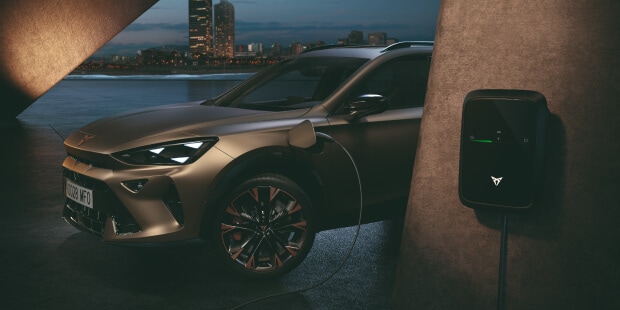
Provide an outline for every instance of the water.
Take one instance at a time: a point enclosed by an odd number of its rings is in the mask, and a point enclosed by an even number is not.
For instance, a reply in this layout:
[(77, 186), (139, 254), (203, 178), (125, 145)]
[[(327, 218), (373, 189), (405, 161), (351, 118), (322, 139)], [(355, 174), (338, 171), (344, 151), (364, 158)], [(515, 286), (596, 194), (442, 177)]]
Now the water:
[(58, 83), (17, 117), (22, 122), (34, 125), (44, 125), (52, 127), (64, 138), (70, 133), (99, 118), (130, 110), (168, 104), (204, 100), (214, 97), (233, 87), (251, 75), (251, 73), (236, 74), (153, 76), (115, 76), (97, 75), (87, 76), (83, 75), (69, 76)]

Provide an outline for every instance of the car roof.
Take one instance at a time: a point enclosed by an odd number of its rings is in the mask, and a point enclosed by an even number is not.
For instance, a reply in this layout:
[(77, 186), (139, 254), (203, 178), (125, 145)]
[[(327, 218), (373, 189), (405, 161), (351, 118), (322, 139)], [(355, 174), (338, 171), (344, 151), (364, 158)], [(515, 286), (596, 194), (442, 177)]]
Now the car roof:
[(381, 50), (386, 47), (374, 46), (375, 47), (364, 46), (324, 46), (318, 48), (306, 51), (298, 55), (297, 58), (316, 57), (345, 57), (364, 58), (371, 59), (376, 57), (381, 54)]
[(334, 45), (329, 45), (321, 46), (305, 51), (297, 56), (297, 58), (316, 57), (351, 57), (372, 59), (382, 54), (392, 51), (407, 48), (422, 47), (426, 47), (426, 49), (432, 50), (434, 43), (433, 41), (403, 41), (387, 46), (356, 46)]

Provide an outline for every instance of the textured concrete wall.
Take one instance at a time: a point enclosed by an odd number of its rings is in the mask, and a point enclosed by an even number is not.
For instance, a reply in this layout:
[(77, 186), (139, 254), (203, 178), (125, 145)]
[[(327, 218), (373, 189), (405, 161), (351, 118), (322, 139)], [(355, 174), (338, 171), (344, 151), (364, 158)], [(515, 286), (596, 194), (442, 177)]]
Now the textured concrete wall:
[(100, 1), (68, 0), (57, 1), (53, 0), (1, 0), (0, 6), (0, 92), (2, 99), (0, 106), (0, 119), (10, 119), (15, 117), (64, 77), (150, 7), (158, 0), (114, 0)]
[(394, 309), (492, 309), (497, 306), (501, 216), (492, 212), (475, 211), (461, 205), (458, 196), (458, 171), (462, 101), (469, 91), (484, 88), (509, 88), (535, 90), (545, 95), (551, 114), (547, 135), (546, 178), (543, 198), (537, 208), (524, 215), (509, 215), (506, 299), (506, 309), (620, 309), (620, 197), (620, 2), (616, 0), (556, 0), (536, 1), (442, 0), (436, 35), (436, 45), (405, 225), (393, 298)]

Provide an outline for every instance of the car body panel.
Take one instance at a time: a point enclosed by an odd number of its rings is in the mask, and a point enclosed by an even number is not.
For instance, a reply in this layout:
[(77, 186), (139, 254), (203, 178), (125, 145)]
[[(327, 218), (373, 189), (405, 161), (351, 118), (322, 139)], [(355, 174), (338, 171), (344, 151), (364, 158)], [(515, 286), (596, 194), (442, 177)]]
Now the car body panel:
[[(329, 118), (329, 134), (346, 147), (353, 157), (359, 170), (363, 188), (365, 205), (373, 205), (387, 202), (395, 197), (403, 198), (403, 193), (408, 193), (412, 172), (412, 165), (417, 144), (422, 108), (417, 108), (387, 111), (377, 115), (371, 115), (353, 124), (349, 123), (341, 116), (333, 116)], [(345, 191), (358, 192), (356, 179), (339, 177), (335, 175), (331, 179), (339, 180), (340, 188), (347, 186)], [(349, 158), (335, 155), (332, 164), (343, 169), (350, 170), (347, 166), (351, 166)], [(355, 209), (355, 205), (343, 201), (335, 204), (349, 205), (350, 208)], [(352, 170), (351, 173), (341, 173), (351, 176), (356, 173)], [(382, 152), (368, 152), (379, 148)]]
[[(281, 119), (289, 119), (298, 117), (306, 113), (303, 109), (283, 112), (271, 112), (207, 106), (194, 103), (151, 108), (107, 118), (97, 121), (84, 127), (67, 138), (64, 144), (85, 150), (89, 150), (109, 154), (123, 150), (154, 144), (163, 141), (172, 141), (185, 138), (225, 135), (234, 132), (246, 132), (254, 129), (251, 124), (275, 122)], [(93, 136), (87, 141), (81, 141), (86, 136)]]
[[(384, 64), (400, 57), (414, 55), (431, 56), (432, 47), (415, 47), (383, 53), (383, 48), (371, 48), (340, 48), (319, 50), (299, 55), (296, 59), (309, 60), (324, 57), (358, 57), (372, 59), (347, 75), (333, 92), (322, 100), (301, 103), (296, 109), (272, 111), (221, 106), (232, 98), (251, 91), (255, 84), (272, 77), (269, 69), (258, 73), (224, 94), (206, 102), (195, 102), (163, 106), (124, 113), (93, 122), (68, 137), (64, 142), (68, 155), (63, 164), (65, 179), (94, 187), (94, 214), (108, 214), (103, 223), (104, 227), (89, 230), (101, 235), (104, 241), (120, 243), (160, 243), (195, 239), (200, 237), (221, 197), (240, 180), (253, 174), (275, 171), (288, 176), (305, 187), (317, 208), (319, 221), (325, 224), (322, 229), (331, 227), (338, 217), (358, 210), (360, 205), (356, 164), (362, 180), (364, 208), (380, 210), (396, 201), (401, 202), (396, 208), (403, 208), (408, 195), (422, 111), (422, 106), (394, 109), (352, 120), (343, 111), (343, 105), (350, 101), (353, 89)], [(217, 139), (216, 143), (193, 163), (185, 165), (136, 165), (121, 161), (117, 153), (170, 142), (205, 138)], [(315, 130), (331, 136), (348, 151), (355, 162), (355, 166), (339, 145), (321, 141), (307, 150), (289, 145), (289, 130), (307, 119), (311, 122)], [(78, 206), (79, 212), (66, 214), (64, 218), (81, 229), (90, 221), (80, 214), (93, 211)], [(139, 231), (126, 232), (120, 222), (126, 218), (134, 219)], [(145, 184), (139, 191), (131, 191), (125, 183), (143, 179)], [(119, 201), (115, 211), (106, 205), (108, 195)], [(124, 217), (111, 215), (119, 209), (129, 214)], [(93, 183), (99, 182), (104, 190), (98, 190)]]

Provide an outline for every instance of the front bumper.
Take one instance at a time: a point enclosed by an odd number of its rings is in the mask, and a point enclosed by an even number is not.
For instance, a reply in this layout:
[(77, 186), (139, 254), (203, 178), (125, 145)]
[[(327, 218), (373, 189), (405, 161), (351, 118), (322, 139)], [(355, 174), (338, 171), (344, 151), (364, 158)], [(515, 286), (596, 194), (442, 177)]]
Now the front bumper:
[[(116, 235), (129, 234), (133, 234), (139, 232), (141, 228), (117, 197), (105, 183), (68, 169), (63, 167), (63, 189), (67, 187), (67, 179), (85, 188), (92, 190), (97, 199), (97, 208), (91, 208), (66, 197), (62, 217), (69, 223), (80, 229), (89, 232), (98, 236), (103, 237), (104, 232), (112, 230)], [(107, 230), (105, 225), (110, 225)]]
[[(160, 243), (195, 239), (199, 237), (208, 189), (218, 173), (231, 159), (217, 149), (213, 149), (203, 156), (205, 161), (185, 166), (159, 166), (129, 167), (125, 169), (106, 169), (73, 156), (68, 156), (63, 163), (63, 188), (66, 192), (67, 180), (92, 192), (93, 200), (92, 206), (87, 206), (66, 197), (62, 217), (69, 223), (80, 229), (101, 237), (104, 241), (126, 243)], [(133, 180), (147, 180), (146, 185), (136, 192), (129, 189), (122, 183)]]

